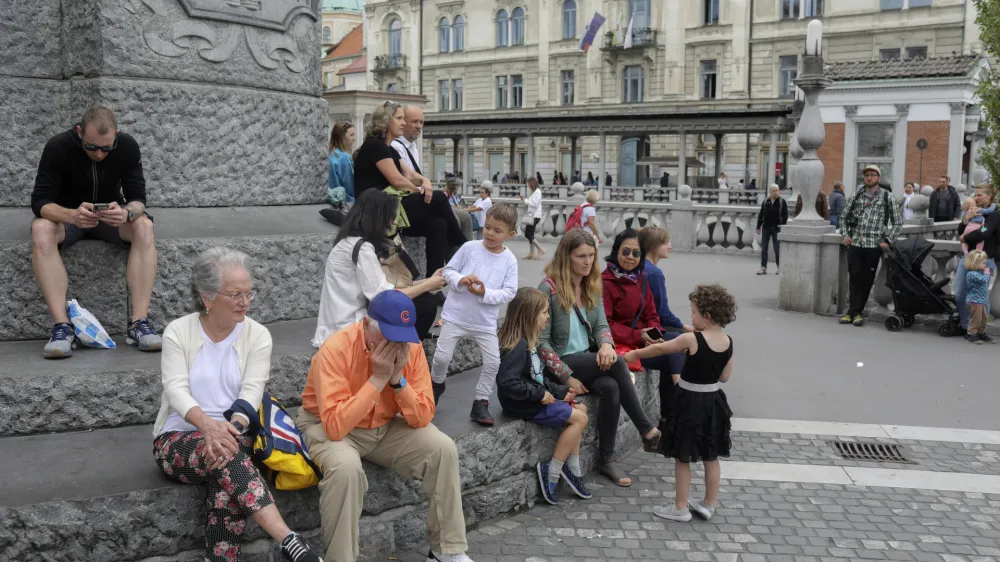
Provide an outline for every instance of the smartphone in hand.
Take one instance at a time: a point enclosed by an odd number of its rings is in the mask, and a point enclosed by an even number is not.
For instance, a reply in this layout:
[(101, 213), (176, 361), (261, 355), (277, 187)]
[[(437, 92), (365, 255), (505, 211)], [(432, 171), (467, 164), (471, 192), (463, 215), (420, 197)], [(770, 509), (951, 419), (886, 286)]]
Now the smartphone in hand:
[(94, 203), (93, 206), (93, 212), (98, 212), (105, 211), (109, 210), (110, 206), (110, 203)]

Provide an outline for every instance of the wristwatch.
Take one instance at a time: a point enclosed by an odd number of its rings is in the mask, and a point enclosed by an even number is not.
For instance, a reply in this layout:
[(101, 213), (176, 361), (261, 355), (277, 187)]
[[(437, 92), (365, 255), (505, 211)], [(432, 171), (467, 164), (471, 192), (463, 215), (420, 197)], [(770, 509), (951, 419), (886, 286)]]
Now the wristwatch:
[(246, 428), (243, 424), (243, 423), (238, 420), (233, 420), (232, 419), (231, 424), (238, 430), (241, 435), (246, 432)]
[(126, 207), (127, 211), (127, 218), (126, 223), (131, 223), (135, 218), (135, 212), (131, 209)]
[(395, 390), (401, 390), (407, 386), (407, 382), (405, 378), (406, 377), (401, 377), (400, 380), (399, 384), (392, 384), (390, 381), (390, 387), (394, 389)]

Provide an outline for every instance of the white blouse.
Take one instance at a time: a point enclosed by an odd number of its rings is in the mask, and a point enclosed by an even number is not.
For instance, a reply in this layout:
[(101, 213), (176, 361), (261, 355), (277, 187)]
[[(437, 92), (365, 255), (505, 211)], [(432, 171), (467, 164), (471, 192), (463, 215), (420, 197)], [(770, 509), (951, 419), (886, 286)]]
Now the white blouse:
[(539, 219), (543, 218), (542, 197), (541, 188), (537, 189), (526, 199), (527, 211), (528, 216)]
[(312, 343), (318, 349), (330, 335), (343, 328), (362, 320), (366, 311), (366, 300), (370, 300), (383, 291), (395, 288), (386, 278), (373, 244), (366, 242), (360, 248), (357, 266), (352, 262), (352, 254), (355, 244), (361, 237), (347, 237), (334, 246), (327, 259), (318, 315), (317, 326)]

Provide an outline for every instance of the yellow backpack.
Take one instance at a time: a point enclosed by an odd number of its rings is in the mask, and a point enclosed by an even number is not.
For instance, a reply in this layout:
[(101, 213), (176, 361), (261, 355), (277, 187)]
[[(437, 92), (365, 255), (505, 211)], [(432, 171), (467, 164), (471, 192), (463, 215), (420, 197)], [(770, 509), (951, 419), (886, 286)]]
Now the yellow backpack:
[(250, 433), (256, 435), (254, 440), (252, 458), (265, 467), (265, 477), (276, 490), (299, 490), (317, 485), (323, 475), (310, 456), (303, 438), (291, 416), (269, 393), (265, 392), (258, 413), (258, 420), (251, 422)]

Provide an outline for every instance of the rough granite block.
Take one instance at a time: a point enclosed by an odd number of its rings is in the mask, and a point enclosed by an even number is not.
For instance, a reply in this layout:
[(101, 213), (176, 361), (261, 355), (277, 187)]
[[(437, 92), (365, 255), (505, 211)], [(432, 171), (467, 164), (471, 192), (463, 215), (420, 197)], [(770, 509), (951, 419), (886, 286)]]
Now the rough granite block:
[[(17, 142), (0, 145), (0, 206), (29, 206), (39, 160), (45, 144), (50, 137), (70, 128), (75, 118), (70, 110), (70, 83), (66, 81), (6, 77), (1, 74), (7, 69), (0, 65), (0, 129)], [(9, 52), (2, 46), (7, 38), (3, 28), (5, 23), (3, 13), (10, 8), (10, 2), (0, 2), (0, 53)], [(28, 6), (30, 2), (15, 2), (15, 5)]]
[[(127, 292), (125, 280), (126, 250), (115, 248), (103, 242), (84, 240), (62, 252), (64, 263), (70, 279), (68, 299), (76, 298), (81, 305), (93, 313), (110, 334), (122, 334), (126, 327)], [(48, 339), (53, 322), (34, 278), (31, 259), (31, 242), (0, 241), (0, 287), (4, 287), (4, 294), (0, 296), (0, 341), (43, 338)], [(25, 223), (24, 228), (28, 230), (31, 223)]]
[[(11, 76), (49, 78), (62, 78), (61, 57), (61, 0), (42, 0), (20, 1), (0, 1), (0, 76)], [(5, 98), (0, 94), (0, 102)]]
[[(315, 3), (302, 1), (269, 0), (265, 10), (234, 6), (229, 2), (214, 2), (215, 15), (191, 13), (182, 6), (206, 5), (204, 1), (180, 0), (75, 0), (62, 3), (62, 23), (65, 61), (62, 76), (122, 76), (158, 80), (164, 79), (275, 90), (317, 96), (322, 94), (320, 32)], [(57, 50), (51, 57), (58, 63), (60, 58)], [(46, 0), (45, 4), (55, 3), (58, 11), (58, 1)], [(34, 2), (14, 2), (29, 5)]]
[(230, 238), (184, 239), (169, 239), (157, 241), (158, 257), (160, 268), (154, 288), (150, 317), (158, 327), (195, 309), (190, 290), (190, 273), (193, 260), (201, 251), (216, 246), (223, 246), (245, 252), (251, 257), (251, 271), (258, 294), (248, 313), (258, 322), (267, 323), (283, 320), (311, 318), (317, 316), (326, 257), (331, 249), (335, 233), (327, 234), (266, 236)]
[(279, 92), (159, 81), (102, 78), (73, 81), (73, 105), (81, 111), (93, 102), (105, 104), (116, 112), (120, 128), (135, 137), (142, 151), (148, 203), (151, 207), (285, 205), (322, 203), (325, 199), (328, 168), (325, 138), (329, 121), (327, 104), (323, 99)]

